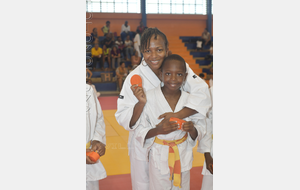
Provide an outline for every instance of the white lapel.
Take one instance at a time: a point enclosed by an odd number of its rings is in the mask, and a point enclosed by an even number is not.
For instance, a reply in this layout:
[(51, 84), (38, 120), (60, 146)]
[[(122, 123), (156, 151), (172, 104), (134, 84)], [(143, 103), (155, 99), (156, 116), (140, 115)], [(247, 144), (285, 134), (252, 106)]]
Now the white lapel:
[(144, 60), (144, 58), (139, 66), (142, 74), (143, 79), (144, 79), (149, 82), (152, 86), (153, 87), (151, 87), (147, 85), (143, 85), (143, 86), (146, 90), (146, 91), (154, 88), (155, 87), (159, 86), (161, 81), (160, 80), (151, 69)]

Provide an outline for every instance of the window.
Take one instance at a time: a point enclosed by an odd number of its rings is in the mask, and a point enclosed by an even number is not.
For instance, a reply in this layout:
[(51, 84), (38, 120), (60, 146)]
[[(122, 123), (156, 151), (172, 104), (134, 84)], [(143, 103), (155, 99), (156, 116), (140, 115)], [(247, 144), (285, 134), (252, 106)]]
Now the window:
[(207, 13), (206, 9), (207, 5), (207, 0), (146, 0), (146, 14), (201, 14), (206, 15)]
[(141, 13), (140, 2), (140, 0), (86, 0), (86, 12), (94, 12), (113, 13)]

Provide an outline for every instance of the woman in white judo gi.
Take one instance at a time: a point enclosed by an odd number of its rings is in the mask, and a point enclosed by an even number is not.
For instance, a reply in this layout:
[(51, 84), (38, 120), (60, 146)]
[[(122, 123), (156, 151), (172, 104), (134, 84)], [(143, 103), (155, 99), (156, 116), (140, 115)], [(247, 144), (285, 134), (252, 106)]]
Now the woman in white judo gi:
[(177, 112), (182, 109), (188, 101), (189, 95), (187, 92), (181, 91), (181, 87), (186, 79), (186, 65), (184, 59), (178, 55), (174, 54), (169, 56), (163, 61), (161, 71), (161, 78), (163, 83), (163, 87), (159, 86), (146, 92), (147, 102), (145, 105), (141, 116), (137, 123), (138, 127), (136, 129), (134, 136), (138, 143), (149, 151), (149, 168), (150, 190), (177, 190), (179, 189), (190, 190), (190, 169), (192, 168), (193, 154), (192, 148), (196, 145), (197, 139), (201, 139), (206, 132), (205, 119), (199, 113), (183, 119), (187, 122), (182, 125), (182, 130), (178, 130), (178, 124), (168, 121), (160, 122), (163, 120), (157, 118), (166, 112)]
[[(160, 85), (161, 81), (159, 77), (159, 69), (163, 60), (168, 54), (168, 41), (164, 33), (163, 33), (156, 28), (147, 28), (144, 32), (141, 38), (141, 51), (144, 57), (140, 65), (133, 70), (127, 77), (124, 82), (123, 87), (120, 93), (119, 98), (117, 103), (118, 107), (115, 115), (119, 124), (129, 131), (128, 147), (131, 165), (131, 177), (133, 190), (149, 190), (149, 171), (147, 157), (147, 150), (142, 147), (137, 141), (133, 139), (134, 131), (137, 125), (135, 125), (141, 114), (147, 100), (144, 92), (154, 88)], [(182, 89), (185, 91), (190, 93), (184, 108), (177, 112), (168, 113), (161, 115), (160, 119), (163, 118), (168, 121), (170, 117), (175, 117), (181, 119), (185, 118), (198, 112), (204, 119), (207, 112), (211, 105), (208, 85), (201, 79), (189, 68), (188, 64), (186, 64), (188, 75)], [(142, 87), (132, 86), (130, 82), (131, 77), (136, 74), (140, 75), (142, 79)]]
[[(105, 137), (105, 125), (102, 110), (98, 100), (95, 92), (90, 85), (86, 84), (86, 152), (93, 151), (97, 151), (101, 157), (105, 154), (106, 135)], [(88, 156), (86, 156), (86, 190), (99, 190), (99, 180), (107, 177), (106, 171), (102, 164), (100, 160), (94, 162), (90, 160)]]
[[(197, 140), (199, 141), (197, 151), (204, 154), (205, 158), (205, 161), (203, 167), (202, 173), (203, 177), (201, 190), (213, 190), (213, 106), (212, 106), (210, 110), (208, 112), (206, 120), (207, 125), (206, 130), (207, 128), (207, 132), (203, 138)], [(212, 105), (213, 103), (213, 87), (210, 88), (211, 95), (211, 99)]]

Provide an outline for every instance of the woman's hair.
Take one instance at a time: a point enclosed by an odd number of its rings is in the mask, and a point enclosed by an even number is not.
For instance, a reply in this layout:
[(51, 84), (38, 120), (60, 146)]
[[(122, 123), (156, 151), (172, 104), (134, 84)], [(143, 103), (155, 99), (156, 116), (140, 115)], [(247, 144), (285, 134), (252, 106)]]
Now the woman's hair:
[(93, 33), (96, 29), (98, 28), (93, 28)]
[(181, 62), (184, 68), (184, 69), (186, 73), (186, 66), (185, 61), (181, 56), (176, 54), (173, 54), (165, 58), (164, 59), (159, 69), (160, 69), (162, 70), (164, 66), (166, 61), (173, 60), (177, 60)]
[(155, 27), (153, 28), (149, 28), (145, 29), (141, 37), (141, 50), (142, 52), (150, 46), (150, 41), (152, 36), (154, 35), (154, 39), (158, 39), (157, 38), (158, 35), (162, 37), (164, 41), (165, 47), (167, 50), (168, 46), (168, 41), (166, 35), (159, 30)]

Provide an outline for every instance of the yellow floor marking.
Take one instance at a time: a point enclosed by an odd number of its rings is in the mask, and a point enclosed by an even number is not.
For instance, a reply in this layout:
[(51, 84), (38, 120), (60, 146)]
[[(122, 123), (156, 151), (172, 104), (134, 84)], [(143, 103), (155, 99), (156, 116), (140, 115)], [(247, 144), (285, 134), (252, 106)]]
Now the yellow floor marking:
[(112, 136), (119, 136), (117, 132), (116, 132), (112, 126), (107, 126), (106, 124), (106, 135), (107, 137)]
[(118, 137), (106, 137), (107, 140), (106, 145), (106, 152), (104, 156), (100, 158), (100, 159), (106, 170), (108, 176), (109, 175), (117, 175), (126, 174), (130, 173), (130, 162), (128, 154), (127, 142), (125, 142), (122, 138), (117, 136)]

